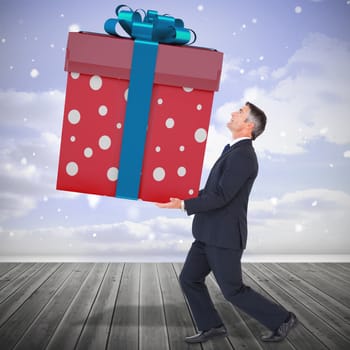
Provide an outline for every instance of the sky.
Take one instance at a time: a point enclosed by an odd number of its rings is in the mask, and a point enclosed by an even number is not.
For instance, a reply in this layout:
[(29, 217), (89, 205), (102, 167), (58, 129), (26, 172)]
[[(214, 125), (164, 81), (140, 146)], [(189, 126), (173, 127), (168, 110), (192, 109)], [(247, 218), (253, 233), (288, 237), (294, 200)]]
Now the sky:
[[(207, 0), (191, 1), (131, 1), (127, 3), (131, 8), (153, 9), (183, 19), (186, 27), (195, 30), (197, 37), (196, 46), (214, 48), (224, 53), (224, 61), (219, 92), (215, 93), (201, 182), (202, 187), (212, 166), (231, 136), (225, 125), (233, 111), (249, 100), (264, 110), (268, 118), (267, 130), (254, 143), (260, 165), (259, 174), (251, 194), (248, 213), (249, 233), (244, 259), (287, 259), (292, 256), (302, 259), (350, 259), (350, 187), (349, 183), (350, 165), (350, 0), (226, 0), (215, 2)], [(191, 228), (192, 218), (180, 211), (159, 209), (152, 203), (60, 191), (56, 190), (56, 182), (67, 73), (63, 70), (68, 31), (86, 31), (102, 33), (105, 20), (114, 16), (115, 1), (87, 1), (1, 0), (0, 8), (0, 261), (183, 261), (192, 241)]]

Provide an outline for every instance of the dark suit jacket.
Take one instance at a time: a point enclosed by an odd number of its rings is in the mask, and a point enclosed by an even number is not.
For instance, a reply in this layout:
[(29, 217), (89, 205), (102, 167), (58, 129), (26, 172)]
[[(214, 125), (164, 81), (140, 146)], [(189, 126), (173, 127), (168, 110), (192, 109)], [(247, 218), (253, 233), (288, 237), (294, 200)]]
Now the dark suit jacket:
[(193, 236), (196, 239), (210, 245), (235, 249), (245, 249), (247, 238), (247, 212), (248, 200), (251, 189), (258, 172), (258, 164), (256, 155), (251, 140), (246, 139), (238, 142), (232, 146), (230, 150), (221, 156), (214, 165), (209, 175), (204, 189), (200, 191), (198, 197), (185, 200), (185, 208), (188, 215), (195, 214), (192, 227)]

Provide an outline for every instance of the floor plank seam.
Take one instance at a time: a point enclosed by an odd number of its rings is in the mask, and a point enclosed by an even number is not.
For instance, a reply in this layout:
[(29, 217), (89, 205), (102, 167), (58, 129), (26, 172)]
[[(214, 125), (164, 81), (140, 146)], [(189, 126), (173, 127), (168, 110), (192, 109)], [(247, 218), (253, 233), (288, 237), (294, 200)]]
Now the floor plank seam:
[(123, 278), (125, 267), (125, 263), (122, 263), (123, 265), (119, 281), (118, 287), (118, 291), (117, 291), (115, 300), (113, 306), (113, 310), (110, 323), (109, 329), (106, 341), (105, 350), (107, 350), (109, 346), (110, 340), (111, 331), (113, 326), (113, 322), (115, 315), (117, 302), (120, 291), (120, 287), (122, 283), (121, 283)]
[(34, 317), (31, 322), (15, 344), (13, 348), (14, 350), (30, 330), (32, 326), (39, 318), (45, 310), (46, 308), (58, 293), (63, 287), (66, 283), (69, 278), (73, 273), (74, 272), (74, 268), (72, 268), (72, 269), (68, 275), (66, 277), (62, 283), (57, 289), (46, 303), (37, 313)]
[[(300, 303), (303, 308), (309, 310), (309, 313), (313, 314), (314, 316), (320, 320), (336, 333), (341, 339), (342, 337), (344, 341), (348, 341), (348, 339), (341, 333), (339, 333), (339, 330), (335, 328), (331, 325), (326, 320), (316, 313), (306, 304), (305, 305), (305, 301), (297, 299), (289, 292), (286, 289), (279, 285), (270, 278), (262, 271), (257, 267), (256, 267), (275, 287), (280, 289), (290, 297), (292, 299), (296, 301), (294, 302)], [(303, 326), (307, 329), (307, 328), (304, 324)], [(310, 329), (309, 331), (312, 333)], [(319, 339), (321, 342), (323, 341)]]
[[(76, 349), (78, 345), (82, 334), (84, 330), (89, 319), (90, 315), (92, 311), (101, 289), (101, 285), (102, 287), (106, 274), (107, 276), (107, 271), (109, 270), (110, 264), (108, 264), (105, 270), (99, 286), (94, 297), (89, 310), (87, 314), (83, 324), (80, 331), (79, 335), (74, 346), (74, 350)], [(87, 275), (87, 277), (86, 280), (88, 277)], [(78, 295), (79, 291), (77, 294)]]
[(162, 311), (165, 323), (166, 335), (167, 337), (168, 349), (171, 350), (170, 337), (169, 338), (168, 323), (165, 307), (164, 300), (163, 292), (159, 274), (158, 265), (158, 264), (155, 265), (156, 269), (156, 276), (158, 281), (158, 285), (160, 292), (161, 299), (162, 305)]

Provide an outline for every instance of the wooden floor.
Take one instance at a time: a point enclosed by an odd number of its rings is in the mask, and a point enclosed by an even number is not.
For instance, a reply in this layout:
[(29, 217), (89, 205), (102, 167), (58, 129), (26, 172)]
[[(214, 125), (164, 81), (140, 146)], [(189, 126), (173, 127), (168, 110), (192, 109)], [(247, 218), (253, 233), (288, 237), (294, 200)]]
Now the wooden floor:
[(0, 268), (0, 350), (23, 349), (27, 350), (52, 349), (68, 350), (73, 349), (116, 349), (120, 350), (137, 349), (151, 350), (184, 349), (224, 350), (229, 349), (252, 349), (350, 350), (350, 264), (325, 263), (321, 264), (303, 263), (257, 264), (247, 263), (243, 265), (245, 283), (256, 290), (282, 304), (297, 315), (299, 323), (284, 342), (276, 344), (265, 344), (258, 339), (263, 327), (245, 314), (233, 308), (223, 297), (213, 277), (207, 277), (207, 284), (216, 307), (224, 321), (230, 337), (214, 339), (203, 344), (189, 345), (183, 342), (184, 337), (195, 332), (193, 320), (178, 283), (178, 277), (182, 264), (162, 263), (158, 264), (108, 263), (1, 263)]

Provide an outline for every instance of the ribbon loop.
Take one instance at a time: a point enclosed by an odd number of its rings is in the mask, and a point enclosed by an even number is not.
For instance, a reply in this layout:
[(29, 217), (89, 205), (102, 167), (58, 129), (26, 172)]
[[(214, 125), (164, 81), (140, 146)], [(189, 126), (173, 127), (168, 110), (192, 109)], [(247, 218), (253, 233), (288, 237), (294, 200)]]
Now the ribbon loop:
[[(117, 18), (108, 19), (105, 23), (104, 28), (107, 33), (116, 36), (122, 36), (117, 33), (117, 25), (118, 23), (131, 38), (140, 40), (179, 45), (184, 45), (189, 43), (191, 39), (191, 34), (192, 30), (185, 28), (183, 20), (167, 15), (159, 15), (157, 11), (148, 9), (147, 14), (144, 10), (140, 9), (134, 11), (126, 5), (119, 5), (116, 9)], [(140, 11), (145, 13), (144, 17), (141, 16)]]

